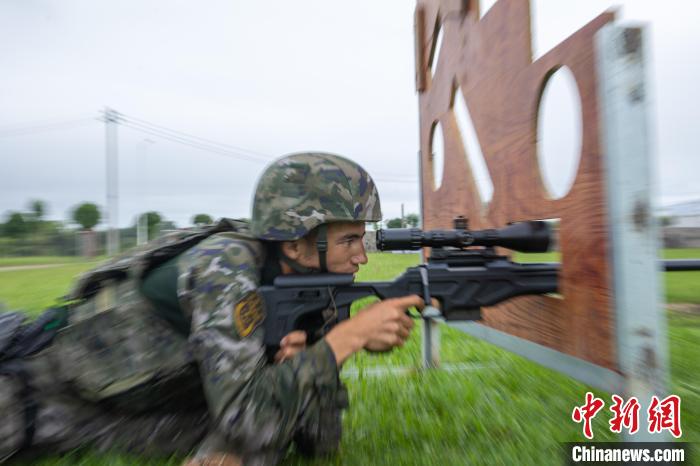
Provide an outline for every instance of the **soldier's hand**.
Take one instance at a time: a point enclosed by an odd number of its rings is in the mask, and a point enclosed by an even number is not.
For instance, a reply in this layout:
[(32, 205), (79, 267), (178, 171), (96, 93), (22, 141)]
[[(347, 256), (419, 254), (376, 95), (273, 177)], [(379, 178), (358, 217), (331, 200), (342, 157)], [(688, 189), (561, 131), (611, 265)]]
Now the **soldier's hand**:
[(274, 357), (275, 363), (280, 363), (285, 360), (290, 359), (295, 355), (305, 349), (306, 345), (307, 336), (306, 332), (299, 330), (295, 330), (286, 335), (280, 342), (280, 348)]
[(364, 329), (367, 340), (364, 346), (366, 350), (377, 352), (387, 351), (395, 347), (403, 346), (409, 336), (414, 324), (413, 320), (408, 316), (406, 311), (411, 307), (422, 307), (424, 302), (417, 294), (405, 297), (383, 300), (372, 305), (357, 314), (354, 318), (359, 326)]
[(217, 453), (201, 457), (188, 459), (181, 466), (241, 466), (242, 464), (240, 458), (231, 454)]
[(394, 347), (403, 345), (408, 337), (413, 326), (413, 320), (405, 313), (409, 308), (415, 306), (422, 309), (424, 302), (417, 294), (399, 298), (387, 299), (373, 304), (350, 319), (344, 321), (337, 325), (326, 335), (325, 340), (335, 355), (339, 367), (351, 355), (364, 348), (370, 351), (386, 351)]

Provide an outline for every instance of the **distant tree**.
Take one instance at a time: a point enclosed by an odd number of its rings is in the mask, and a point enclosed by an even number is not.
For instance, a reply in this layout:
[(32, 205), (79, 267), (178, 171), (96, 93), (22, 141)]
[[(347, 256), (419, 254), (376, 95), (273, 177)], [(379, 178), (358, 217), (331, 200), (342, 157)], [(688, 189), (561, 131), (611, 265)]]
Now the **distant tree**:
[(14, 238), (19, 238), (26, 235), (29, 231), (30, 228), (28, 223), (25, 220), (22, 214), (18, 212), (10, 212), (8, 215), (8, 219), (3, 227), (3, 235)]
[(45, 215), (47, 210), (45, 202), (41, 200), (36, 199), (31, 201), (29, 205), (32, 216), (35, 221), (41, 221)]
[(674, 223), (674, 218), (670, 216), (662, 216), (659, 218), (659, 222), (662, 227), (668, 227), (673, 225)]
[(162, 230), (173, 230), (177, 228), (175, 223), (167, 220), (159, 213), (155, 211), (150, 211), (142, 214), (137, 217), (137, 228), (143, 223), (145, 218), (146, 228), (147, 240), (154, 239)]
[(411, 214), (406, 215), (405, 219), (406, 225), (415, 228), (419, 226), (420, 220), (418, 214), (413, 213), (409, 213)]
[(192, 224), (198, 226), (207, 225), (213, 223), (213, 219), (210, 215), (201, 213), (196, 215), (192, 218)]
[(387, 221), (387, 228), (401, 228), (403, 227), (401, 218), (395, 218)]
[(81, 226), (83, 230), (92, 230), (100, 221), (101, 215), (98, 206), (92, 203), (83, 203), (74, 210), (72, 216), (73, 221)]
[(25, 216), (25, 221), (27, 222), (29, 231), (33, 233), (40, 233), (46, 226), (46, 222), (44, 218), (46, 214), (46, 202), (36, 199), (29, 201), (28, 206), (29, 212)]
[(146, 213), (147, 222), (149, 233), (155, 230), (157, 227), (163, 220), (162, 216), (158, 212), (152, 211)]
[(139, 218), (139, 224), (145, 215), (147, 227), (147, 238), (152, 239), (158, 234), (159, 226), (163, 220), (162, 216), (157, 212), (152, 211), (142, 214)]

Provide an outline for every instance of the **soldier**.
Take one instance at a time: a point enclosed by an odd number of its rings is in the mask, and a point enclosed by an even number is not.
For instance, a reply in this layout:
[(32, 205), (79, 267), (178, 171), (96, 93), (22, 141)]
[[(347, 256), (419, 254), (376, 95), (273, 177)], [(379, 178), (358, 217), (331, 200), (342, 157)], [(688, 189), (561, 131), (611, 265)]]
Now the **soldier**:
[[(101, 450), (114, 449), (152, 456), (196, 451), (191, 464), (277, 464), (292, 442), (304, 454), (319, 455), (335, 452), (341, 437), (341, 411), (347, 407), (347, 394), (337, 375), (344, 361), (358, 350), (385, 351), (404, 344), (414, 324), (404, 311), (423, 302), (417, 295), (377, 302), (320, 336), (298, 330), (286, 335), (275, 355), (266, 355), (261, 326), (265, 312), (256, 287), (270, 283), (280, 274), (325, 272), (354, 273), (367, 261), (362, 240), (366, 223), (381, 220), (379, 197), (372, 179), (359, 165), (333, 154), (303, 153), (285, 156), (269, 166), (260, 178), (253, 201), (252, 223), (227, 220), (196, 232), (180, 232), (117, 257), (80, 278), (66, 306), (43, 318), (41, 330), (60, 328), (46, 348), (17, 349), (21, 342), (5, 350), (0, 336), (0, 457), (27, 457), (89, 445)], [(322, 317), (333, 320), (333, 309)]]

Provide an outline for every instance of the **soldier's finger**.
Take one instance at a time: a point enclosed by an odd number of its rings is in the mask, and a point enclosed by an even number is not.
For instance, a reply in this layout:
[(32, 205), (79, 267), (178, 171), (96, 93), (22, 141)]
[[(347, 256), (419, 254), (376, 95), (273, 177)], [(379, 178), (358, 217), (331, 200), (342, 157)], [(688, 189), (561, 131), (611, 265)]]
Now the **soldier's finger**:
[(402, 324), (404, 327), (410, 331), (413, 328), (414, 324), (414, 319), (406, 315), (405, 314), (403, 321), (402, 319)]
[(306, 331), (296, 330), (287, 334), (280, 342), (280, 346), (284, 346), (305, 345), (307, 337)]
[(403, 296), (405, 297), (394, 298), (390, 300), (392, 305), (404, 310), (410, 307), (422, 307), (424, 303), (423, 299), (417, 295)]
[(275, 355), (274, 359), (276, 363), (280, 363), (288, 359), (290, 359), (297, 353), (294, 349), (287, 347), (283, 348), (281, 348)]
[(410, 330), (405, 327), (402, 326), (398, 331), (399, 336), (403, 339), (401, 340), (405, 340), (409, 337), (410, 333)]
[(188, 459), (181, 466), (241, 466), (242, 463), (239, 457), (229, 454), (218, 453), (209, 455), (203, 457)]

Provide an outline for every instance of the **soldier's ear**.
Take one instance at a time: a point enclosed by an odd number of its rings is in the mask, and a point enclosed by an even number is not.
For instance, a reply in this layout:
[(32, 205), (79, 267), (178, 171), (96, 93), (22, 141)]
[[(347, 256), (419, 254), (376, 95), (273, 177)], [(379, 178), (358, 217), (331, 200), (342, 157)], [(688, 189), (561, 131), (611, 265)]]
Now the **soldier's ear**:
[(286, 241), (282, 242), (280, 247), (283, 254), (290, 259), (295, 261), (299, 259), (302, 255), (304, 251), (304, 247), (302, 240), (297, 240), (293, 241)]

